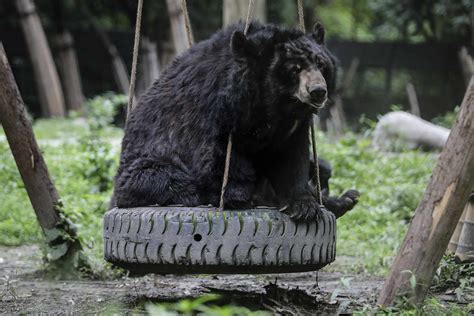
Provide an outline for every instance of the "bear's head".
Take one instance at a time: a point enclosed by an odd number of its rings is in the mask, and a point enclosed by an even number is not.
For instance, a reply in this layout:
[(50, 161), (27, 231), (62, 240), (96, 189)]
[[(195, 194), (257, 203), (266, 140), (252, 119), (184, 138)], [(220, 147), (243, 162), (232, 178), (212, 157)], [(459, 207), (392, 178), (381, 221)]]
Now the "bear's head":
[(262, 35), (254, 34), (247, 36), (238, 31), (234, 32), (231, 42), (231, 48), (234, 55), (242, 62), (246, 62), (251, 71), (257, 72), (264, 90), (263, 94), (274, 100), (278, 99), (279, 103), (294, 107), (291, 111), (316, 112), (325, 105), (335, 88), (336, 70), (336, 59), (329, 51), (324, 43), (325, 32), (324, 28), (320, 23), (316, 23), (311, 33), (305, 34), (298, 30), (292, 30), (273, 28)]

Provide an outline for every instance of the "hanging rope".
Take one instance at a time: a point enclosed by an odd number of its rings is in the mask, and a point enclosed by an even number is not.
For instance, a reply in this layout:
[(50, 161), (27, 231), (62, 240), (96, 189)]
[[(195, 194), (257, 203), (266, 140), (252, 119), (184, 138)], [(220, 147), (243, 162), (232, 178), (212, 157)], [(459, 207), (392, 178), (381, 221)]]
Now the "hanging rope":
[(246, 22), (244, 30), (244, 35), (247, 35), (251, 20), (253, 16), (254, 6), (254, 4), (255, 0), (249, 0), (249, 4), (246, 18)]
[[(230, 133), (228, 139), (226, 154), (225, 162), (224, 173), (221, 190), (219, 209), (222, 212), (224, 208), (224, 196), (229, 177), (230, 163), (231, 156), (233, 143), (232, 142), (232, 133)], [(253, 15), (254, 4), (255, 0), (250, 0), (249, 3), (244, 31), (244, 35), (247, 35), (250, 25), (251, 20)]]
[(304, 11), (303, 0), (299, 0), (297, 2), (298, 10), (299, 24), (300, 28), (304, 33), (305, 31), (304, 15)]
[(186, 0), (181, 0), (181, 4), (182, 10), (184, 17), (185, 26), (187, 34), (188, 48), (192, 46), (194, 43), (194, 39), (188, 11), (187, 7), (187, 3)]
[(134, 43), (133, 54), (133, 59), (132, 66), (130, 83), (129, 92), (129, 96), (127, 110), (127, 118), (128, 118), (133, 108), (133, 103), (135, 86), (136, 78), (137, 66), (140, 37), (140, 33), (142, 16), (143, 0), (138, 0), (136, 23)]
[[(315, 167), (316, 185), (316, 192), (318, 203), (322, 205), (321, 187), (319, 173), (318, 156), (317, 152), (316, 139), (316, 134), (314, 124), (312, 118), (311, 119), (310, 127), (311, 133), (311, 138), (313, 157)], [(303, 0), (297, 0), (298, 9), (299, 25), (301, 30), (305, 33), (304, 13)]]
[(232, 133), (230, 133), (228, 139), (225, 162), (224, 173), (222, 185), (220, 198), (219, 209), (221, 211), (223, 211), (224, 207), (224, 196), (229, 177), (230, 162), (232, 150), (232, 144), (233, 146), (232, 139)]

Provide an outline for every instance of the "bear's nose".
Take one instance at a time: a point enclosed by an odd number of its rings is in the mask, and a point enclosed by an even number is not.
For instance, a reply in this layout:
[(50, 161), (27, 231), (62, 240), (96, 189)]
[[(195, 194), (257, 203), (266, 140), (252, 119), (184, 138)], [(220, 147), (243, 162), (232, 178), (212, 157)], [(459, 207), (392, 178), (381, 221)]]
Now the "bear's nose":
[(315, 85), (311, 87), (310, 87), (308, 91), (310, 95), (311, 99), (312, 99), (316, 101), (323, 101), (326, 97), (327, 91), (325, 87), (321, 85)]

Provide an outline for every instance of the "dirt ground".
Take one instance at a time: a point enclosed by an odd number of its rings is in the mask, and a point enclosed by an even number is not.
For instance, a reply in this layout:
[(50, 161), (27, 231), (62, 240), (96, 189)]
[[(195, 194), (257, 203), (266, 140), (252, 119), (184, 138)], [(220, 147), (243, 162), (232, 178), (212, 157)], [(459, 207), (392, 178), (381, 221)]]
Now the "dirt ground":
[[(89, 280), (57, 281), (45, 279), (39, 271), (41, 267), (40, 249), (36, 246), (0, 247), (0, 313), (44, 313), (53, 314), (90, 313), (95, 314), (114, 310), (123, 313), (140, 311), (146, 301), (169, 302), (184, 298), (196, 297), (208, 293), (216, 293), (222, 296), (222, 304), (232, 303), (245, 306), (253, 310), (266, 310), (288, 314), (295, 313), (313, 315), (315, 310), (325, 313), (345, 312), (375, 301), (376, 294), (382, 285), (382, 279), (342, 275), (339, 273), (331, 272), (261, 275), (208, 275), (188, 276), (166, 275), (151, 275), (135, 278), (128, 277), (105, 281)], [(352, 277), (347, 287), (341, 281), (341, 277), (345, 278)]]

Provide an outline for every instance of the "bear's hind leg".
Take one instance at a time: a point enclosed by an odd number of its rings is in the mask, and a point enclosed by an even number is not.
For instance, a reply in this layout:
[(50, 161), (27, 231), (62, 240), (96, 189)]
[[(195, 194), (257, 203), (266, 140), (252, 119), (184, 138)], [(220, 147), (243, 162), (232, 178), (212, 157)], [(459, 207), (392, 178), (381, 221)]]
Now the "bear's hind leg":
[(162, 162), (146, 158), (139, 158), (132, 163), (122, 172), (117, 177), (115, 181), (115, 188), (114, 197), (118, 207), (131, 207), (153, 205), (161, 205), (182, 204), (186, 206), (195, 206), (201, 204), (194, 181), (190, 175), (178, 167), (168, 162)]

